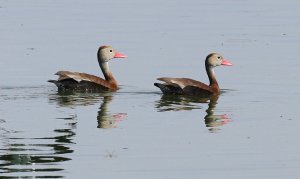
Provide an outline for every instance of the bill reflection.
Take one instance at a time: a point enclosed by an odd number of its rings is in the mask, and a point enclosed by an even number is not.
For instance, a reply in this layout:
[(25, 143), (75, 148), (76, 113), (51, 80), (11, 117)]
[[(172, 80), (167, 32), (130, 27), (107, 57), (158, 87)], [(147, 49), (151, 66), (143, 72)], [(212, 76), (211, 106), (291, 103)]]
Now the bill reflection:
[(210, 132), (216, 132), (221, 129), (219, 128), (229, 122), (230, 122), (230, 120), (227, 114), (216, 114), (215, 110), (216, 108), (219, 97), (219, 95), (217, 95), (206, 97), (185, 96), (181, 95), (162, 95), (160, 100), (156, 102), (156, 107), (158, 112), (176, 111), (191, 110), (195, 110), (204, 108), (202, 104), (208, 104), (206, 111), (207, 114), (205, 115), (204, 120), (206, 126)]

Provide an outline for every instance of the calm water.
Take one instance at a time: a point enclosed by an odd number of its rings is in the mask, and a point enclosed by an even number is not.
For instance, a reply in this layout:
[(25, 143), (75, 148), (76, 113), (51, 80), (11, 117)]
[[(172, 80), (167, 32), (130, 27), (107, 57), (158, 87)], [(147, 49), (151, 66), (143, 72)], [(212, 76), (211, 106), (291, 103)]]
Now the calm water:
[[(187, 1), (155, 0), (142, 2), (134, 0), (118, 1), (65, 1), (43, 0), (11, 1), (0, 0), (0, 178), (128, 178), (132, 179), (151, 178), (173, 179), (192, 178), (236, 178), (263, 179), (300, 178), (300, 166), (299, 113), (300, 91), (298, 50), (300, 42), (300, 2), (295, 0), (276, 2), (270, 0), (245, 2), (239, 0)], [(57, 78), (52, 74), (61, 69), (101, 75), (96, 58), (97, 47), (104, 44), (113, 45), (117, 50), (128, 55), (127, 59), (111, 61), (111, 69), (121, 85), (121, 90), (115, 93), (93, 94), (57, 94), (55, 86), (47, 84), (46, 80)], [(194, 98), (162, 96), (159, 90), (153, 86), (156, 78), (164, 76), (188, 77), (207, 82), (204, 66), (204, 59), (207, 54), (215, 51), (220, 53), (235, 65), (231, 67), (219, 67), (216, 72), (222, 92), (218, 98), (204, 99)]]

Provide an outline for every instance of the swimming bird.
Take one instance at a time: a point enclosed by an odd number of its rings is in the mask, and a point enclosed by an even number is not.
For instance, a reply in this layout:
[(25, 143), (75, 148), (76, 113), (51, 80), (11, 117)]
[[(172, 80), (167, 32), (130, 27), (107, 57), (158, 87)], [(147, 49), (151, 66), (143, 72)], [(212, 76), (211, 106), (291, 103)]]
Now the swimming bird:
[(223, 58), (220, 54), (216, 53), (211, 53), (206, 57), (205, 64), (206, 71), (209, 79), (209, 85), (207, 85), (201, 82), (192, 79), (186, 78), (174, 78), (164, 77), (156, 79), (164, 82), (166, 82), (162, 84), (160, 83), (154, 83), (154, 85), (158, 87), (163, 93), (164, 94), (188, 95), (218, 95), (220, 92), (219, 86), (215, 76), (214, 69), (216, 67), (222, 65), (228, 66), (232, 66), (231, 62)]
[(90, 92), (116, 91), (118, 88), (118, 84), (109, 68), (109, 64), (108, 63), (111, 59), (116, 58), (126, 58), (126, 55), (120, 53), (116, 51), (113, 47), (109, 46), (101, 46), (98, 50), (97, 56), (99, 65), (101, 69), (105, 79), (100, 78), (100, 77), (84, 73), (65, 71), (58, 71), (55, 75), (59, 76), (57, 80), (49, 80), (48, 82), (53, 83), (58, 87), (58, 91), (61, 92), (71, 91)]

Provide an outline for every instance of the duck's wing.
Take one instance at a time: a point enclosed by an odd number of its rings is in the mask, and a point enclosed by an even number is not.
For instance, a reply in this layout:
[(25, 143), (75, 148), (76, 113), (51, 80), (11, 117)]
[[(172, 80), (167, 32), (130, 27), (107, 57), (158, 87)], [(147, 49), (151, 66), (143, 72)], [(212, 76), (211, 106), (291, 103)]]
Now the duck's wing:
[(113, 90), (117, 87), (113, 84), (112, 84), (105, 80), (97, 76), (84, 73), (75, 72), (65, 71), (59, 71), (54, 75), (58, 75), (58, 79), (56, 80), (49, 80), (49, 82), (55, 83), (58, 87), (58, 85), (62, 87), (64, 84), (68, 84), (69, 85), (72, 83), (84, 84), (88, 88), (89, 84), (91, 86), (97, 86), (109, 89), (113, 89)]
[(210, 87), (207, 85), (203, 83), (192, 79), (186, 78), (176, 78), (162, 77), (164, 78), (160, 78), (156, 79), (164, 82), (167, 83), (175, 84), (179, 86), (183, 89), (189, 86), (197, 87), (198, 88), (209, 91), (212, 91)]
[(155, 83), (155, 86), (159, 87), (162, 91), (163, 93), (167, 92), (181, 94), (201, 95), (204, 94), (204, 95), (213, 93), (212, 89), (207, 85), (203, 83), (192, 79), (186, 78), (176, 78), (162, 77), (164, 78), (160, 78), (156, 79), (165, 82), (164, 84)]

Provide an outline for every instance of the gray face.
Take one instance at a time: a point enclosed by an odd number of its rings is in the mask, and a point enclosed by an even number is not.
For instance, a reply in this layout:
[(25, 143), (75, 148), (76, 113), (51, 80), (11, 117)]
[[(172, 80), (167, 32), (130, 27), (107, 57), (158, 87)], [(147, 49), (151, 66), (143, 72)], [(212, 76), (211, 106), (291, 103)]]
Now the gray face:
[(114, 58), (116, 51), (110, 46), (101, 46), (99, 49), (98, 53), (98, 57), (99, 61), (103, 62), (107, 62), (112, 59)]
[(211, 53), (213, 54), (210, 54), (208, 59), (206, 60), (208, 60), (208, 64), (212, 67), (220, 66), (222, 64), (223, 60), (223, 58), (220, 54), (216, 53)]

